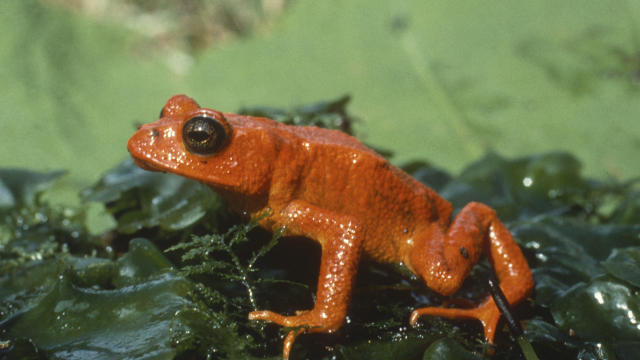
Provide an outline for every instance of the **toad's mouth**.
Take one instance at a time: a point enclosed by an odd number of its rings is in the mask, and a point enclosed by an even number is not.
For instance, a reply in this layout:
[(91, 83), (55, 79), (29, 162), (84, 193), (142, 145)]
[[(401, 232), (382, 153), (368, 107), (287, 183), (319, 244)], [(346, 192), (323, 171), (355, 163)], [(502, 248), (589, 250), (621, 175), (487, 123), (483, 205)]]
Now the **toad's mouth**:
[(167, 170), (163, 168), (153, 164), (153, 163), (143, 161), (134, 157), (133, 156), (133, 160), (136, 165), (144, 170), (151, 171), (167, 172), (165, 171)]

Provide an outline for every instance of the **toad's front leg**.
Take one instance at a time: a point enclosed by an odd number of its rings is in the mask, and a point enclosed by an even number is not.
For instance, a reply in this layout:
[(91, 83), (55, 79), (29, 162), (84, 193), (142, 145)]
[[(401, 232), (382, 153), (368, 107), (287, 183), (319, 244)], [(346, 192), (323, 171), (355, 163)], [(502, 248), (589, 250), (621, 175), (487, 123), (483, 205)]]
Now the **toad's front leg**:
[(269, 311), (254, 311), (249, 314), (249, 320), (265, 320), (287, 327), (304, 327), (290, 332), (284, 341), (283, 358), (288, 359), (291, 348), (296, 336), (305, 332), (332, 333), (339, 329), (343, 324), (350, 299), (354, 280), (356, 274), (364, 236), (362, 227), (351, 217), (316, 207), (302, 201), (294, 201), (288, 205), (282, 213), (277, 215), (275, 219), (278, 223), (285, 226), (285, 235), (302, 235), (318, 241), (322, 247), (322, 251), (316, 302), (312, 310), (301, 312), (294, 316), (285, 316)]

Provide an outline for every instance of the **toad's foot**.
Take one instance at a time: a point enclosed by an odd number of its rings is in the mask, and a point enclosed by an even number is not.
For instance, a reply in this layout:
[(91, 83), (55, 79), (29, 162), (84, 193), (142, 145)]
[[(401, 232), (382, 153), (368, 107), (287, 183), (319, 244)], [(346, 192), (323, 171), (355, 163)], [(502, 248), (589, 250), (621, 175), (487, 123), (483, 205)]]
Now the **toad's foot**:
[(284, 340), (283, 353), (283, 359), (288, 359), (293, 344), (297, 336), (304, 333), (332, 333), (341, 327), (344, 317), (336, 316), (332, 316), (323, 311), (314, 310), (308, 311), (302, 311), (296, 312), (300, 315), (290, 316), (285, 316), (269, 311), (254, 311), (249, 313), (249, 320), (263, 320), (275, 323), (284, 327), (298, 328), (289, 332)]
[(420, 308), (413, 311), (410, 318), (410, 325), (415, 326), (419, 318), (424, 315), (437, 316), (453, 319), (475, 319), (480, 321), (484, 329), (484, 337), (489, 343), (493, 343), (494, 338), (499, 318), (500, 320), (500, 313), (492, 298), (489, 298), (476, 307), (468, 309), (437, 307), (430, 307)]

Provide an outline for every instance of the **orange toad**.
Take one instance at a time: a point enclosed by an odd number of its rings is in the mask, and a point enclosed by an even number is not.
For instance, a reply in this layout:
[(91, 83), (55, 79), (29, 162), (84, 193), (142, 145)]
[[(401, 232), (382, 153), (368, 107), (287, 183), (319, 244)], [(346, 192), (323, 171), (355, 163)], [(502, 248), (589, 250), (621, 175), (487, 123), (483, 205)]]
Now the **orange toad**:
[[(225, 113), (201, 107), (185, 95), (176, 95), (169, 99), (156, 122), (142, 126), (129, 140), (128, 149), (135, 162), (144, 169), (174, 173), (207, 184), (224, 198), (232, 210), (260, 219), (260, 227), (273, 231), (282, 227), (284, 236), (305, 236), (320, 243), (322, 250), (316, 301), (314, 308), (288, 317), (269, 311), (254, 311), (249, 314), (251, 320), (265, 320), (287, 327), (306, 329), (289, 332), (284, 342), (283, 357), (287, 358), (296, 336), (304, 331), (330, 333), (339, 329), (344, 322), (361, 254), (365, 254), (376, 261), (402, 263), (423, 280), (428, 287), (443, 295), (453, 294), (460, 286), (482, 254), (486, 255), (510, 304), (520, 303), (533, 289), (532, 274), (520, 249), (493, 209), (476, 201), (466, 205), (452, 221), (452, 206), (434, 191), (411, 177), (352, 137), (336, 130), (285, 125), (269, 119)], [(427, 315), (480, 320), (483, 326), (485, 338), (492, 343), (500, 314), (492, 298), (488, 296), (480, 305), (469, 309), (427, 307), (414, 310), (409, 321), (414, 325), (420, 316)]]

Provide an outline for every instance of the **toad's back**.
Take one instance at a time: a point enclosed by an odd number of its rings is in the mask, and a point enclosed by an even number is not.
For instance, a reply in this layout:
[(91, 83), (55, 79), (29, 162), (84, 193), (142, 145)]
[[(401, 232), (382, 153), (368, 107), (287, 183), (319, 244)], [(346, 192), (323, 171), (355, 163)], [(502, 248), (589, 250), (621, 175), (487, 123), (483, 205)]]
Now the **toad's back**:
[(270, 204), (276, 212), (280, 203), (283, 207), (292, 200), (301, 200), (318, 207), (349, 216), (362, 225), (366, 233), (364, 251), (377, 261), (393, 262), (402, 260), (402, 249), (419, 227), (438, 221), (446, 229), (451, 213), (451, 205), (434, 191), (399, 169), (352, 137), (338, 131), (311, 127), (295, 127), (274, 125), (278, 128), (279, 137), (286, 138), (286, 145), (281, 150), (279, 165), (274, 171), (271, 200)]

